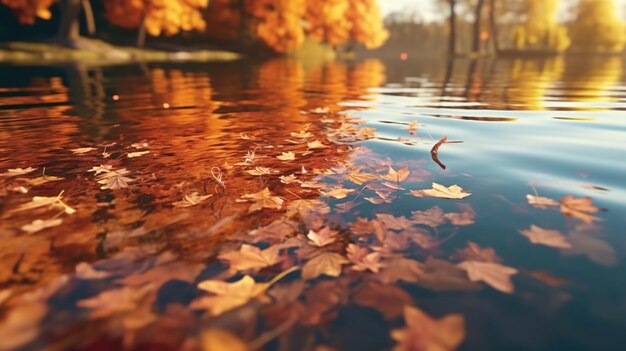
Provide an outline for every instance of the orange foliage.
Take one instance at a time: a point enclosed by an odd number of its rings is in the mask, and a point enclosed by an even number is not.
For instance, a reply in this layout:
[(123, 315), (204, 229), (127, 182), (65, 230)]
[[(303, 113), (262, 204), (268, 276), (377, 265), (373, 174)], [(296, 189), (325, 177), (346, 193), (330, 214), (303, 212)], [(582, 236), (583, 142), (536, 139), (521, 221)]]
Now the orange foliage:
[(352, 29), (351, 33), (353, 40), (357, 43), (363, 44), (367, 49), (373, 49), (382, 46), (389, 36), (389, 32), (384, 27), (380, 10), (376, 0), (349, 0), (350, 4), (349, 9), (347, 14), (348, 20), (352, 25)]
[(182, 31), (200, 30), (204, 30), (206, 25), (199, 10), (208, 6), (208, 0), (109, 0), (105, 2), (106, 18), (114, 24), (124, 28), (132, 29), (139, 28), (143, 22), (148, 34), (155, 36), (163, 34), (168, 35), (175, 35)]
[(304, 41), (305, 35), (302, 23), (306, 8), (305, 0), (251, 0), (246, 3), (246, 12), (252, 16), (255, 21), (252, 28), (254, 32), (264, 43), (277, 52), (282, 53), (292, 51), (301, 46)]
[(309, 36), (316, 41), (322, 43), (327, 43), (331, 45), (340, 45), (345, 44), (349, 41), (352, 27), (352, 23), (346, 19), (346, 14), (349, 9), (350, 1), (346, 0), (321, 0), (319, 1), (309, 1), (307, 4), (307, 20), (310, 26), (308, 30)]
[(49, 9), (52, 4), (56, 2), (56, 0), (0, 0), (0, 4), (5, 5), (14, 11), (21, 24), (33, 24), (37, 18), (45, 19), (46, 20), (50, 19), (52, 15)]
[(220, 40), (230, 40), (237, 39), (240, 33), (242, 26), (243, 13), (240, 2), (239, 0), (211, 0), (207, 12), (207, 24), (206, 29), (207, 35)]

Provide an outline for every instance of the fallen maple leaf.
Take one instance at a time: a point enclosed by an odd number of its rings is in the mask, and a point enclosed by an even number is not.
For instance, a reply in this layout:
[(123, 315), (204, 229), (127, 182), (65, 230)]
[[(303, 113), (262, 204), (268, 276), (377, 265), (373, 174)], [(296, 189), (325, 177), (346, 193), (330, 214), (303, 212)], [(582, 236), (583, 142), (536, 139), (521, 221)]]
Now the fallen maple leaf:
[(72, 153), (77, 154), (83, 154), (96, 150), (96, 148), (90, 147), (86, 147), (84, 148), (79, 148), (71, 149)]
[(352, 269), (356, 271), (364, 271), (368, 270), (374, 273), (378, 273), (381, 269), (385, 267), (385, 264), (381, 262), (381, 257), (380, 253), (376, 252), (372, 252), (370, 253), (368, 249), (353, 244), (349, 244), (347, 249), (349, 261), (353, 264)]
[(591, 215), (600, 212), (600, 209), (594, 206), (590, 197), (585, 197), (576, 199), (572, 195), (568, 195), (560, 200), (561, 207), (561, 211), (564, 215), (569, 216), (575, 217), (582, 220), (586, 223), (590, 223), (599, 219)]
[(44, 175), (44, 176), (39, 177), (30, 179), (26, 179), (26, 183), (27, 182), (31, 185), (35, 186), (43, 184), (54, 181), (59, 181), (64, 179), (65, 178)]
[(526, 197), (529, 204), (537, 208), (541, 208), (544, 209), (546, 208), (559, 206), (559, 202), (553, 199), (545, 197), (530, 195), (529, 193)]
[(453, 185), (449, 187), (436, 183), (432, 183), (432, 189), (415, 190), (410, 192), (412, 196), (413, 195), (417, 197), (422, 197), (426, 196), (433, 197), (451, 199), (464, 199), (472, 194), (464, 191), (461, 187), (457, 185)]
[(112, 166), (110, 165), (102, 165), (102, 164), (99, 166), (95, 166), (88, 170), (88, 172), (95, 172), (95, 175), (99, 175), (101, 173), (108, 173), (112, 171)]
[(237, 200), (240, 201), (255, 201), (254, 205), (251, 205), (248, 212), (252, 212), (260, 210), (265, 208), (276, 209), (280, 209), (284, 201), (281, 197), (273, 196), (267, 187), (261, 191), (257, 193), (251, 194), (246, 194), (241, 197), (244, 200)]
[(401, 230), (409, 228), (413, 226), (413, 223), (403, 216), (399, 217), (396, 217), (390, 214), (376, 214), (377, 219), (381, 222), (386, 229)]
[(103, 185), (100, 188), (104, 190), (108, 189), (113, 190), (117, 190), (129, 187), (128, 183), (134, 181), (134, 179), (130, 178), (120, 175), (112, 175), (104, 178), (98, 181), (98, 183)]
[(287, 161), (295, 160), (295, 154), (292, 152), (282, 152), (282, 155), (275, 157), (280, 160)]
[(328, 191), (324, 191), (320, 190), (320, 194), (324, 196), (333, 198), (338, 199), (343, 199), (347, 197), (347, 196), (355, 191), (354, 189), (338, 188)]
[(560, 232), (556, 230), (549, 230), (539, 227), (535, 225), (531, 225), (530, 229), (525, 230), (521, 230), (520, 233), (529, 239), (531, 243), (535, 244), (539, 244), (551, 247), (565, 249), (571, 249), (572, 245), (568, 242), (565, 236)]
[(61, 209), (67, 214), (72, 214), (76, 212), (73, 208), (64, 203), (62, 200), (63, 190), (58, 196), (54, 197), (44, 197), (36, 196), (32, 198), (31, 202), (24, 204), (13, 210), (10, 212), (17, 212), (30, 210), (48, 206), (48, 207), (53, 208)]
[(190, 194), (185, 194), (182, 200), (183, 201), (174, 202), (172, 205), (176, 207), (191, 207), (201, 203), (213, 196), (212, 194), (206, 195), (199, 195), (199, 193), (195, 192), (194, 192)]
[(315, 140), (311, 142), (308, 142), (307, 145), (308, 149), (316, 149), (327, 148), (328, 146), (324, 144), (320, 141), (319, 140)]
[(477, 244), (473, 242), (469, 241), (467, 247), (462, 249), (457, 249), (453, 257), (461, 260), (485, 262), (492, 262), (497, 263), (503, 260), (498, 256), (493, 248), (482, 248)]
[(259, 176), (271, 174), (276, 172), (270, 168), (264, 167), (256, 167), (252, 170), (248, 170), (245, 172), (251, 175)]
[(486, 283), (495, 289), (505, 293), (513, 293), (514, 287), (511, 281), (511, 276), (519, 272), (517, 269), (492, 262), (466, 261), (459, 263), (458, 267), (466, 271), (470, 280), (475, 282), (482, 281)]
[(218, 257), (222, 260), (229, 262), (231, 269), (238, 271), (243, 271), (253, 269), (259, 269), (272, 266), (283, 260), (279, 255), (280, 248), (273, 246), (263, 250), (254, 246), (243, 244), (239, 251), (233, 251), (221, 254)]
[(29, 235), (47, 228), (54, 227), (59, 225), (62, 224), (62, 219), (53, 219), (45, 220), (37, 219), (32, 222), (21, 227), (22, 230), (29, 233)]
[(243, 305), (262, 294), (271, 286), (267, 283), (256, 283), (251, 276), (247, 275), (237, 281), (230, 283), (218, 280), (207, 280), (198, 284), (199, 289), (213, 293), (216, 296), (206, 296), (192, 302), (191, 308), (196, 309), (206, 309), (214, 316), (219, 315), (227, 311)]
[(388, 166), (388, 173), (385, 175), (380, 176), (381, 179), (387, 180), (392, 182), (399, 183), (405, 181), (409, 176), (411, 172), (410, 171), (408, 167), (403, 168), (397, 171), (390, 166)]
[(150, 151), (138, 151), (140, 152), (136, 152), (128, 153), (127, 156), (129, 158), (134, 158), (142, 156), (150, 153)]
[(385, 285), (377, 283), (368, 283), (368, 284), (361, 286), (354, 295), (354, 303), (375, 309), (381, 312), (387, 320), (391, 320), (397, 318), (403, 314), (405, 306), (409, 306), (414, 304), (413, 300), (410, 294), (400, 287), (392, 285)]
[(456, 349), (465, 338), (465, 324), (463, 316), (459, 314), (455, 314), (447, 315), (439, 319), (434, 319), (419, 309), (415, 307), (407, 305), (404, 309), (404, 316), (406, 327), (392, 330), (391, 337), (399, 343), (394, 347), (394, 351), (451, 351)]
[(358, 185), (361, 185), (365, 183), (373, 180), (377, 180), (380, 176), (376, 174), (366, 173), (361, 173), (358, 169), (348, 174), (348, 179), (352, 182)]
[(411, 217), (415, 224), (420, 224), (429, 226), (434, 228), (439, 226), (443, 224), (446, 220), (444, 211), (440, 207), (435, 206), (425, 211), (413, 211)]
[(348, 263), (348, 260), (344, 257), (338, 254), (329, 252), (325, 252), (316, 256), (307, 262), (302, 268), (302, 277), (306, 280), (315, 279), (321, 275), (325, 275), (333, 277), (337, 277), (341, 275), (341, 266)]
[(280, 176), (279, 178), (281, 182), (281, 183), (285, 184), (300, 183), (301, 183), (301, 181), (297, 179), (297, 177), (293, 174), (292, 174), (288, 176)]
[(251, 350), (244, 341), (228, 331), (219, 329), (210, 329), (202, 332), (201, 335), (201, 349), (204, 351), (249, 351)]
[(338, 236), (338, 232), (334, 231), (327, 227), (323, 227), (319, 232), (312, 231), (311, 229), (307, 235), (310, 244), (319, 247), (323, 247), (331, 244), (337, 241)]
[(36, 170), (38, 168), (29, 167), (25, 169), (20, 168), (10, 169), (8, 169), (6, 173), (1, 173), (0, 176), (9, 177), (17, 176), (27, 174), (32, 172)]
[(399, 257), (401, 258), (395, 258), (388, 260), (386, 266), (380, 271), (376, 277), (376, 279), (385, 284), (393, 284), (399, 281), (403, 281), (411, 283), (416, 283), (421, 275), (423, 274), (423, 264), (418, 261)]

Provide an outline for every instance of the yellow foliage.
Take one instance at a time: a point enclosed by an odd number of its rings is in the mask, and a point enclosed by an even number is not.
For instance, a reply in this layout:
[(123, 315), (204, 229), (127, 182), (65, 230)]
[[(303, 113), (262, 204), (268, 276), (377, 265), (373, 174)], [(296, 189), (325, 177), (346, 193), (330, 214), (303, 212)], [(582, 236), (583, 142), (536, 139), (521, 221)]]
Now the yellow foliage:
[(570, 43), (566, 28), (557, 22), (557, 18), (559, 7), (559, 0), (526, 0), (524, 10), (526, 19), (525, 23), (515, 26), (513, 30), (513, 36), (515, 47), (519, 49), (543, 50), (550, 49), (560, 52), (565, 50), (569, 47)]
[(154, 36), (158, 36), (162, 34), (169, 35), (175, 35), (182, 31), (200, 30), (204, 30), (206, 25), (199, 10), (208, 6), (208, 0), (108, 0), (104, 2), (107, 19), (112, 23), (121, 27), (131, 29), (139, 28), (143, 24), (148, 34)]
[(571, 29), (570, 33), (574, 43), (573, 48), (578, 51), (586, 51), (612, 53), (619, 52), (623, 50), (626, 43), (626, 25), (618, 16), (615, 4), (613, 0), (581, 0), (578, 6), (578, 15)]
[(47, 20), (51, 18), (51, 13), (49, 10), (50, 6), (56, 2), (56, 0), (0, 0), (0, 4), (5, 5), (14, 11), (20, 23), (25, 24), (34, 24), (35, 20), (39, 18)]

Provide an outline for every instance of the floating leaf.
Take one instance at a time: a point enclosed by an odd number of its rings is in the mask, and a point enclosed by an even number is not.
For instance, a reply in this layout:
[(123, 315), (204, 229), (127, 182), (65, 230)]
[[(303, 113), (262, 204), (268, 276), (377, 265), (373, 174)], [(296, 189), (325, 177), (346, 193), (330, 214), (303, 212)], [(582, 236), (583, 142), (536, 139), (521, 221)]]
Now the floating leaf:
[(416, 190), (409, 192), (413, 195), (417, 197), (422, 197), (426, 196), (433, 197), (449, 199), (464, 199), (472, 194), (464, 191), (461, 187), (457, 185), (453, 185), (449, 187), (436, 183), (432, 183), (432, 189)]
[(229, 262), (231, 269), (238, 271), (243, 271), (253, 269), (259, 269), (272, 266), (283, 260), (279, 255), (279, 247), (270, 247), (264, 250), (251, 245), (243, 244), (239, 251), (233, 251), (225, 253), (219, 255), (219, 259)]
[(370, 253), (368, 249), (353, 244), (349, 244), (347, 250), (348, 254), (348, 258), (353, 265), (352, 269), (356, 271), (364, 271), (368, 270), (374, 273), (378, 273), (381, 269), (385, 267), (385, 264), (381, 262), (381, 257), (380, 253), (376, 252)]
[(511, 281), (511, 276), (519, 272), (517, 269), (492, 262), (464, 261), (457, 266), (466, 271), (470, 280), (475, 282), (482, 281), (486, 283), (495, 289), (505, 293), (513, 293), (514, 287)]
[(217, 329), (211, 329), (201, 332), (201, 349), (204, 351), (249, 351), (250, 349), (245, 342), (233, 334), (225, 330)]
[(324, 144), (320, 141), (319, 140), (315, 140), (311, 142), (308, 142), (307, 145), (308, 149), (318, 149), (327, 148), (328, 146)]
[(138, 151), (140, 152), (136, 152), (128, 153), (127, 156), (129, 158), (134, 158), (142, 156), (150, 153), (150, 151)]
[(590, 197), (585, 197), (576, 199), (571, 195), (567, 195), (560, 201), (561, 205), (561, 211), (564, 215), (578, 218), (586, 223), (590, 223), (599, 219), (591, 214), (594, 214), (600, 212), (600, 209), (594, 206)]
[(95, 172), (95, 175), (99, 175), (101, 173), (107, 173), (111, 172), (113, 167), (110, 165), (102, 165), (98, 166), (95, 166), (88, 170), (88, 172)]
[(38, 168), (29, 167), (28, 168), (22, 169), (23, 168), (8, 169), (6, 173), (1, 173), (0, 176), (9, 177), (18, 176), (30, 173), (36, 170)]
[(282, 152), (282, 155), (275, 157), (280, 160), (287, 161), (295, 160), (295, 154), (292, 152)]
[(390, 166), (388, 166), (388, 173), (385, 175), (381, 175), (381, 179), (387, 180), (393, 182), (399, 183), (405, 181), (409, 176), (411, 172), (410, 171), (408, 167), (403, 168), (397, 171)]
[(334, 231), (327, 227), (325, 227), (318, 232), (312, 231), (311, 229), (307, 235), (310, 241), (310, 244), (319, 247), (323, 247), (331, 244), (337, 241), (338, 233)]
[(359, 169), (348, 174), (348, 179), (352, 182), (358, 185), (361, 185), (365, 183), (374, 180), (376, 180), (380, 177), (376, 174), (366, 173), (361, 173)]
[(341, 275), (341, 266), (348, 263), (348, 260), (339, 254), (329, 252), (325, 252), (316, 256), (307, 262), (302, 268), (302, 277), (307, 280), (314, 279), (321, 275), (325, 275), (333, 277), (337, 277)]
[(526, 195), (528, 203), (533, 206), (537, 208), (546, 208), (555, 207), (559, 206), (559, 202), (553, 199), (545, 197), (530, 195)]
[(214, 296), (209, 296), (193, 301), (191, 307), (195, 309), (207, 309), (211, 315), (219, 315), (227, 311), (243, 305), (262, 294), (269, 288), (269, 284), (265, 283), (256, 283), (251, 276), (247, 275), (235, 282), (231, 283), (218, 280), (207, 280), (198, 284), (198, 288), (214, 294)]
[(273, 196), (267, 187), (261, 191), (257, 193), (251, 194), (246, 194), (242, 196), (243, 201), (255, 201), (255, 203), (249, 207), (249, 212), (257, 211), (265, 208), (276, 209), (280, 209), (284, 201), (283, 199), (277, 196)]
[(251, 175), (259, 176), (271, 174), (276, 172), (270, 168), (262, 167), (256, 167), (252, 170), (248, 170), (245, 172)]
[(57, 226), (61, 224), (62, 224), (62, 219), (51, 219), (45, 220), (37, 219), (32, 222), (21, 227), (22, 230), (31, 234), (35, 233), (44, 229)]
[(556, 230), (550, 230), (544, 229), (535, 225), (531, 225), (530, 229), (520, 231), (520, 233), (529, 239), (531, 243), (544, 245), (550, 247), (566, 249), (571, 249), (572, 245), (567, 241), (565, 236), (560, 232)]
[(88, 153), (92, 151), (96, 150), (96, 148), (90, 147), (85, 147), (83, 148), (79, 148), (71, 149), (72, 153), (77, 154), (83, 154)]
[(338, 188), (328, 191), (324, 191), (320, 190), (320, 194), (327, 197), (331, 197), (337, 199), (343, 199), (347, 197), (347, 196), (355, 191), (354, 189)]
[(76, 211), (62, 201), (63, 190), (58, 196), (54, 197), (43, 197), (37, 196), (33, 197), (31, 202), (24, 204), (13, 210), (10, 212), (18, 212), (36, 209), (47, 206), (53, 208), (61, 209), (67, 214), (72, 214)]
[(447, 315), (440, 319), (434, 319), (416, 307), (410, 306), (404, 307), (404, 316), (406, 327), (393, 330), (391, 336), (398, 344), (394, 347), (394, 351), (412, 351), (416, 350), (425, 351), (451, 351), (456, 349), (465, 338), (465, 325), (463, 315), (457, 314)]
[(203, 202), (214, 195), (211, 194), (207, 195), (199, 195), (199, 193), (195, 192), (194, 192), (190, 194), (185, 194), (182, 200), (182, 201), (175, 202), (174, 201), (173, 206), (178, 207), (191, 207), (199, 204)]

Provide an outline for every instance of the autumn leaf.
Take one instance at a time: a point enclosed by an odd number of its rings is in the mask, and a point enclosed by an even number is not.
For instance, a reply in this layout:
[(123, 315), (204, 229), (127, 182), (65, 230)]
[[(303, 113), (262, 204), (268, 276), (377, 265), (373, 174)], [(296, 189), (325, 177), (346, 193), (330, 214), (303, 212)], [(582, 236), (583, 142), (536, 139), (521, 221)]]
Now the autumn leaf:
[(457, 259), (470, 261), (489, 262), (497, 263), (503, 260), (498, 256), (493, 248), (482, 248), (477, 244), (473, 242), (469, 241), (467, 247), (462, 249), (457, 249), (453, 257)]
[(103, 185), (100, 188), (104, 190), (108, 189), (113, 190), (117, 190), (129, 187), (128, 183), (134, 181), (134, 179), (130, 178), (120, 175), (112, 175), (104, 178), (98, 181), (98, 183)]
[(321, 194), (326, 197), (329, 197), (337, 199), (343, 199), (347, 197), (347, 196), (355, 191), (354, 189), (338, 188), (336, 188), (329, 191), (324, 191), (320, 190), (320, 194)]
[(440, 207), (435, 206), (425, 211), (413, 211), (411, 219), (417, 224), (421, 224), (435, 228), (443, 224), (446, 220), (444, 211)]
[(272, 195), (268, 188), (266, 188), (261, 191), (257, 193), (251, 194), (246, 194), (242, 196), (242, 200), (237, 201), (254, 201), (255, 203), (251, 205), (248, 212), (252, 212), (264, 209), (264, 208), (275, 209), (279, 209), (282, 207), (284, 200), (280, 197)]
[(539, 244), (551, 247), (565, 249), (571, 249), (572, 245), (568, 242), (565, 236), (560, 232), (556, 230), (550, 230), (544, 229), (535, 225), (531, 225), (530, 229), (525, 230), (521, 230), (520, 233), (529, 239), (531, 243), (535, 244)]
[(511, 276), (519, 272), (517, 269), (492, 262), (465, 261), (457, 265), (458, 267), (466, 271), (470, 280), (475, 282), (482, 281), (486, 283), (495, 289), (505, 293), (513, 293), (514, 287), (511, 281)]
[(323, 227), (319, 232), (312, 231), (311, 229), (307, 235), (310, 244), (319, 247), (323, 247), (331, 244), (337, 241), (338, 233), (334, 231), (327, 227)]
[(307, 145), (308, 149), (318, 149), (327, 148), (328, 146), (324, 144), (320, 141), (319, 140), (315, 140), (311, 142), (308, 142)]
[(275, 157), (280, 160), (287, 161), (295, 160), (295, 154), (292, 152), (282, 152), (282, 155)]
[(4, 317), (0, 323), (0, 339), (1, 341), (0, 350), (15, 350), (20, 349), (38, 337), (40, 333), (40, 325), (49, 310), (47, 304), (39, 302), (21, 304), (16, 307), (6, 311)]
[(422, 267), (422, 272), (417, 283), (419, 285), (432, 290), (439, 291), (454, 291), (458, 290), (465, 291), (471, 291), (478, 290), (482, 287), (480, 285), (468, 279), (467, 273), (456, 265), (444, 260), (437, 259), (429, 256)]
[(283, 260), (279, 255), (279, 247), (270, 247), (264, 250), (254, 246), (243, 244), (239, 251), (233, 251), (221, 254), (217, 257), (222, 260), (227, 261), (232, 269), (238, 271), (243, 271), (253, 269), (259, 269), (272, 266)]
[(348, 263), (348, 260), (339, 254), (329, 252), (325, 252), (316, 256), (307, 262), (302, 268), (302, 277), (306, 280), (315, 279), (321, 275), (325, 275), (333, 277), (338, 277), (341, 273), (341, 266)]
[(572, 195), (568, 195), (560, 200), (561, 206), (561, 211), (564, 215), (578, 218), (586, 223), (590, 223), (599, 219), (591, 214), (594, 214), (600, 212), (600, 209), (594, 206), (590, 197), (585, 197), (576, 199)]
[(386, 266), (377, 274), (376, 279), (385, 284), (392, 284), (401, 281), (412, 283), (416, 283), (424, 271), (423, 264), (415, 260), (400, 257), (388, 260)]
[(425, 197), (423, 196), (432, 197), (442, 198), (449, 199), (464, 199), (472, 194), (464, 191), (461, 187), (457, 185), (453, 185), (449, 187), (436, 183), (432, 183), (432, 189), (416, 190), (410, 192), (412, 196), (421, 197)]
[(259, 176), (271, 174), (276, 172), (273, 169), (264, 167), (255, 167), (255, 168), (251, 170), (248, 170), (245, 172), (251, 175)]
[(388, 173), (385, 175), (380, 176), (381, 179), (387, 180), (392, 182), (399, 183), (404, 181), (408, 178), (410, 174), (410, 170), (406, 167), (401, 169), (397, 171), (390, 166), (388, 166)]
[(403, 216), (399, 217), (396, 217), (390, 214), (376, 214), (377, 219), (382, 223), (385, 228), (395, 230), (401, 230), (409, 228), (413, 226), (413, 223)]
[(37, 219), (32, 222), (21, 227), (22, 230), (30, 234), (32, 234), (42, 230), (62, 224), (62, 219), (53, 219), (45, 220)]
[(154, 290), (154, 284), (149, 284), (139, 288), (129, 287), (124, 287), (105, 291), (96, 296), (78, 301), (77, 306), (82, 308), (91, 309), (90, 317), (95, 319), (108, 317), (119, 313), (131, 311), (137, 308), (140, 303), (148, 293)]
[(356, 271), (364, 271), (368, 270), (374, 273), (378, 273), (381, 269), (385, 267), (385, 264), (381, 262), (381, 257), (380, 253), (376, 252), (371, 252), (366, 248), (353, 244), (349, 244), (347, 249), (348, 257), (349, 261), (353, 264), (352, 269)]
[(194, 193), (184, 195), (182, 201), (174, 202), (172, 205), (176, 207), (191, 207), (201, 203), (213, 196), (212, 194), (206, 195), (198, 195), (200, 194), (196, 192), (192, 192)]
[(145, 149), (149, 148), (149, 144), (146, 142), (141, 142), (139, 143), (135, 143), (131, 144), (131, 147), (137, 149)]
[(537, 208), (542, 208), (542, 209), (546, 208), (555, 207), (559, 206), (561, 204), (559, 202), (553, 199), (545, 197), (530, 195), (529, 193), (526, 197), (529, 204)]
[(361, 185), (365, 183), (374, 180), (376, 180), (380, 177), (376, 174), (368, 173), (361, 173), (360, 170), (356, 170), (348, 174), (348, 179), (352, 182), (358, 185)]
[(83, 154), (88, 153), (92, 151), (96, 150), (96, 148), (90, 147), (85, 147), (83, 148), (79, 148), (71, 149), (72, 153), (77, 154)]
[(204, 351), (249, 351), (249, 348), (244, 341), (228, 331), (219, 329), (209, 329), (201, 332), (201, 349)]
[(7, 177), (19, 176), (22, 175), (30, 173), (36, 170), (38, 168), (29, 167), (28, 168), (22, 169), (23, 168), (8, 169), (6, 173), (1, 173), (0, 176)]
[(444, 217), (454, 225), (459, 226), (466, 226), (470, 225), (474, 223), (476, 214), (473, 208), (468, 204), (461, 204), (458, 206), (462, 208), (462, 212), (458, 213), (446, 213)]
[(296, 133), (297, 132), (291, 132), (291, 137), (299, 139), (305, 139), (313, 137), (313, 134), (304, 130), (303, 130)]
[(465, 324), (463, 316), (459, 314), (453, 314), (445, 316), (439, 319), (434, 319), (416, 307), (406, 305), (404, 309), (404, 316), (406, 327), (392, 330), (391, 336), (398, 344), (394, 347), (393, 351), (451, 351), (456, 349), (465, 338)]
[(18, 212), (36, 209), (48, 206), (49, 208), (53, 208), (62, 209), (65, 213), (70, 215), (76, 212), (73, 208), (64, 203), (62, 200), (63, 190), (58, 196), (54, 197), (46, 197), (36, 196), (32, 198), (31, 202), (24, 204), (13, 210), (10, 212)]
[(385, 285), (377, 283), (368, 283), (360, 287), (354, 295), (354, 303), (375, 309), (381, 312), (387, 320), (391, 320), (399, 317), (403, 314), (405, 306), (409, 306), (414, 304), (413, 300), (410, 294), (400, 287), (392, 285)]
[(138, 152), (132, 152), (127, 154), (127, 157), (130, 158), (134, 158), (142, 156), (150, 153), (150, 151), (140, 151)]
[(279, 178), (281, 182), (281, 183), (286, 184), (301, 183), (301, 181), (297, 179), (297, 177), (293, 174), (292, 174), (288, 176), (280, 176)]
[(94, 269), (93, 266), (86, 262), (82, 262), (77, 265), (75, 269), (76, 271), (75, 275), (78, 279), (89, 280), (94, 280), (103, 279), (111, 276), (111, 273), (104, 271), (99, 271)]
[(44, 176), (39, 177), (30, 179), (25, 179), (29, 184), (35, 186), (43, 184), (54, 181), (59, 181), (64, 179), (65, 178), (44, 175)]
[(256, 283), (251, 276), (247, 275), (237, 281), (230, 283), (219, 280), (207, 280), (198, 284), (198, 288), (214, 294), (214, 296), (206, 296), (192, 302), (191, 308), (196, 309), (207, 309), (211, 315), (215, 316), (245, 304), (251, 300), (258, 297), (266, 291), (271, 286), (267, 283)]
[(99, 175), (101, 173), (107, 173), (111, 172), (113, 167), (110, 165), (102, 165), (102, 164), (99, 166), (95, 166), (88, 170), (88, 172), (93, 172), (96, 174), (94, 175)]

